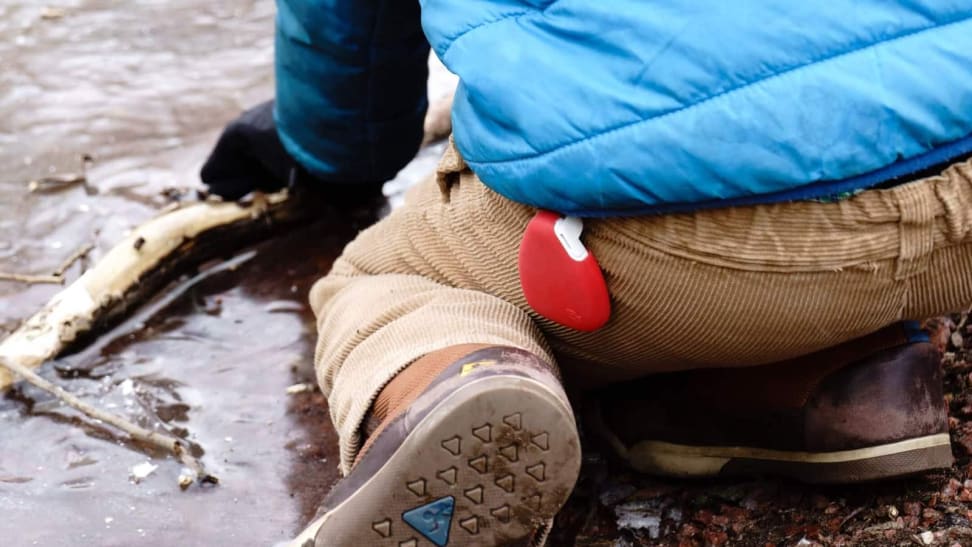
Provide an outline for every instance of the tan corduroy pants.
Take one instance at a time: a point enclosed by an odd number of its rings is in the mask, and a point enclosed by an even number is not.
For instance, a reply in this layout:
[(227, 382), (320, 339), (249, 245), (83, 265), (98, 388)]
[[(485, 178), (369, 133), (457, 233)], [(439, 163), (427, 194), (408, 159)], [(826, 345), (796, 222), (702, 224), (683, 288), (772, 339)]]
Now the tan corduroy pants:
[(404, 205), (350, 243), (329, 274), (315, 284), (309, 297), (318, 319), (317, 374), (341, 439), (342, 469), (347, 472), (359, 445), (358, 428), (377, 393), (400, 370), (425, 353), (461, 343), (502, 344), (526, 349), (559, 365), (567, 380), (591, 387), (660, 372), (702, 367), (758, 365), (801, 355), (856, 338), (902, 319), (918, 320), (967, 307), (972, 300), (972, 163), (955, 164), (942, 174), (886, 190), (871, 190), (837, 203), (800, 202), (711, 210), (688, 214), (586, 220), (582, 239), (601, 264), (612, 299), (612, 317), (607, 325), (594, 333), (574, 332), (539, 317), (526, 304), (518, 279), (517, 258), (520, 239), (535, 210), (504, 198), (486, 188), (450, 148), (443, 159), (437, 177), (410, 190)]

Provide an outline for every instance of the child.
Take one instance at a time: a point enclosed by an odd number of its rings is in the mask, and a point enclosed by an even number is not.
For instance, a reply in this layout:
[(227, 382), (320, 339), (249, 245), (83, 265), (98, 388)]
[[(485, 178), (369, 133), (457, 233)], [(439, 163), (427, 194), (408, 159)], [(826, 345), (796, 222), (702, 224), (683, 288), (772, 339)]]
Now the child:
[(263, 105), (229, 126), (202, 175), (216, 192), (233, 198), (257, 186), (295, 182), (330, 187), (336, 202), (358, 194), (371, 195), (411, 157), (421, 138), (427, 41), (460, 81), (453, 113), (455, 135), (435, 178), (411, 190), (403, 207), (359, 236), (310, 292), (320, 334), (316, 356), (318, 377), (340, 437), (342, 480), (304, 536), (321, 545), (493, 545), (541, 543), (552, 519), (571, 491), (580, 465), (579, 437), (560, 376), (581, 390), (611, 386), (593, 433), (605, 437), (639, 470), (683, 476), (773, 472), (813, 481), (847, 482), (896, 476), (951, 465), (937, 353), (914, 321), (963, 308), (972, 297), (972, 30), (972, 9), (951, 2), (822, 2), (780, 7), (774, 2), (591, 3), (580, 0), (429, 0), (416, 2), (381, 0), (279, 1), (276, 104)]

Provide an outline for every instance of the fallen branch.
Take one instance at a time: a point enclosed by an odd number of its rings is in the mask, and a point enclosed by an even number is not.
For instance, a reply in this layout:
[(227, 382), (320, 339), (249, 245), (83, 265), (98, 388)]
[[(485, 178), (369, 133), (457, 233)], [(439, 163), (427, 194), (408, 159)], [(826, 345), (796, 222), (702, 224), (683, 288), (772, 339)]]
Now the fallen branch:
[[(9, 363), (32, 369), (62, 353), (85, 338), (113, 325), (128, 310), (152, 296), (179, 273), (192, 266), (211, 259), (229, 249), (237, 249), (273, 233), (276, 228), (310, 218), (313, 211), (320, 214), (321, 206), (310, 199), (291, 199), (285, 190), (254, 199), (248, 204), (213, 202), (197, 202), (177, 207), (154, 218), (134, 230), (80, 277), (59, 293), (39, 312), (30, 318), (0, 343), (0, 357)], [(0, 392), (12, 385), (13, 375), (0, 367)], [(87, 251), (83, 249), (70, 257), (72, 263)], [(66, 260), (63, 271), (70, 267)]]
[(4, 368), (33, 385), (53, 395), (66, 404), (92, 418), (125, 432), (133, 439), (161, 449), (175, 456), (195, 474), (196, 480), (200, 483), (217, 484), (219, 479), (205, 471), (203, 464), (191, 454), (190, 446), (183, 440), (173, 436), (145, 429), (121, 417), (99, 409), (87, 403), (60, 387), (50, 382), (24, 366), (0, 358), (0, 367)]

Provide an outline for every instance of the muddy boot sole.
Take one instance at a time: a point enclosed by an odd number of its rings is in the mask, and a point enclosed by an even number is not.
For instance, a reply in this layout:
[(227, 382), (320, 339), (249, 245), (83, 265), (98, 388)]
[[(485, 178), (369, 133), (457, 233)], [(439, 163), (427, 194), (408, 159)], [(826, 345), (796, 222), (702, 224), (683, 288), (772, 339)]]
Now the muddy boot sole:
[[(347, 493), (336, 492), (339, 501), (307, 529), (319, 546), (390, 546), (394, 547), (528, 545), (537, 529), (542, 529), (565, 503), (576, 481), (580, 465), (580, 447), (572, 412), (549, 382), (521, 375), (495, 374), (501, 367), (491, 367), (494, 373), (453, 385), (447, 382), (420, 398), (398, 424), (378, 437), (346, 480), (337, 486)], [(295, 541), (296, 545), (315, 545), (314, 541)]]
[(788, 477), (811, 483), (852, 483), (906, 476), (949, 467), (953, 464), (949, 434), (941, 433), (873, 447), (831, 452), (794, 452), (742, 447), (708, 447), (684, 445), (655, 441), (642, 441), (627, 449), (627, 460), (637, 471), (675, 477), (698, 477), (771, 475)]

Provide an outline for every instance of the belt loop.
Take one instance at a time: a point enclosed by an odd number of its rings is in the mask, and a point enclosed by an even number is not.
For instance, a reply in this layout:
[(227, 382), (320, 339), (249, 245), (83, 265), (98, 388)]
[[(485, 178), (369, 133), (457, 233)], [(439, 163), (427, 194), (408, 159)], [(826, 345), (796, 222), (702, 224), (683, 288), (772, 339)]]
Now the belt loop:
[(944, 217), (949, 241), (955, 243), (963, 242), (972, 228), (970, 224), (972, 218), (969, 211), (970, 203), (969, 183), (959, 176), (957, 170), (951, 169), (934, 179), (935, 194), (944, 211)]
[(459, 176), (461, 172), (467, 169), (467, 165), (454, 144), (452, 136), (450, 136), (449, 140), (438, 166), (436, 173), (436, 180), (444, 203), (449, 203), (450, 190), (453, 185), (459, 181)]
[(928, 184), (907, 184), (894, 189), (900, 214), (899, 225), (899, 254), (895, 276), (895, 280), (903, 280), (922, 272), (926, 269), (929, 257), (934, 248), (936, 206)]

